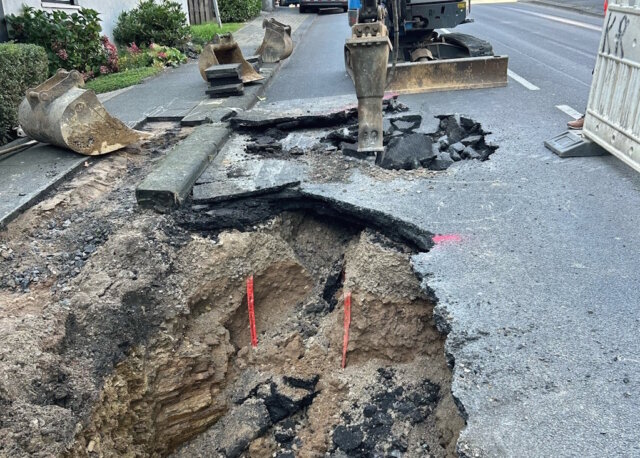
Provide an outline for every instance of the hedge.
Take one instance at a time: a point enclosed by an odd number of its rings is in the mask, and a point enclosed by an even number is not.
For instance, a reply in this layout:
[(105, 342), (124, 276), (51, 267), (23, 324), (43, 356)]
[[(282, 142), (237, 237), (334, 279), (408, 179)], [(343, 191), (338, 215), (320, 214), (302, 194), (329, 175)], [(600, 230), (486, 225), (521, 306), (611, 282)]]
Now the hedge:
[(46, 50), (40, 46), (31, 44), (1, 43), (0, 48), (0, 89), (0, 145), (4, 144), (14, 138), (13, 130), (18, 124), (17, 113), (19, 105), (24, 98), (28, 88), (36, 86), (46, 80), (48, 72), (48, 62)]
[(260, 13), (262, 6), (262, 0), (219, 0), (219, 7), (220, 17), (222, 22), (243, 22), (255, 17)]
[(152, 43), (173, 47), (180, 47), (186, 43), (189, 32), (186, 15), (180, 3), (168, 0), (161, 0), (157, 3), (153, 0), (141, 0), (137, 7), (129, 11), (125, 11), (120, 14), (113, 32), (115, 40), (121, 45), (130, 46), (133, 42), (138, 46), (147, 46)]

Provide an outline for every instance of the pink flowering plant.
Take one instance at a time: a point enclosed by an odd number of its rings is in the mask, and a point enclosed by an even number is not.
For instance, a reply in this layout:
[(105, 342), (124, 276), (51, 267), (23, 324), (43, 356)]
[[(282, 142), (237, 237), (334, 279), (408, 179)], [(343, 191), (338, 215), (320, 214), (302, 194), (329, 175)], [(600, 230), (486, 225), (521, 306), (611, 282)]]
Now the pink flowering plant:
[(100, 36), (101, 28), (98, 13), (94, 10), (84, 8), (70, 14), (60, 10), (49, 12), (25, 6), (21, 15), (9, 15), (6, 19), (9, 26), (10, 37), (18, 42), (35, 44), (43, 47), (47, 52), (49, 64), (49, 74), (52, 75), (60, 68), (71, 70), (75, 69), (86, 75), (100, 72), (103, 66), (107, 68), (109, 72), (117, 71), (118, 65), (117, 49), (111, 43)]
[(118, 51), (115, 45), (111, 42), (107, 36), (102, 36), (101, 41), (104, 51), (106, 55), (106, 65), (101, 66), (100, 71), (102, 74), (106, 74), (102, 71), (102, 67), (106, 67), (107, 73), (111, 73), (118, 72), (118, 59), (119, 61)]

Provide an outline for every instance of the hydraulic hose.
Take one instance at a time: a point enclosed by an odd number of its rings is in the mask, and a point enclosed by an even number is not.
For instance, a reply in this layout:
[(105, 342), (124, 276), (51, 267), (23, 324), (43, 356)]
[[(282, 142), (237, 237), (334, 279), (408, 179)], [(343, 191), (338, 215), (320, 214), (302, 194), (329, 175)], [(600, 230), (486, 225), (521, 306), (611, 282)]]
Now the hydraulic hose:
[(399, 39), (398, 14), (398, 0), (393, 0), (393, 14), (394, 36), (393, 54), (392, 63), (392, 68), (386, 82), (385, 88), (388, 87), (393, 80), (395, 73), (397, 62), (398, 57)]

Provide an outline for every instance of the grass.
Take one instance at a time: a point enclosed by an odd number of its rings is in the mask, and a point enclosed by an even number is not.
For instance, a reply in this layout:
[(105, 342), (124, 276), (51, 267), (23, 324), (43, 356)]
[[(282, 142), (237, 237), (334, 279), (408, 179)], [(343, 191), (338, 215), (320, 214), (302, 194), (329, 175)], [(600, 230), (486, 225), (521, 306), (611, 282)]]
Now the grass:
[(154, 67), (144, 67), (142, 68), (136, 68), (123, 71), (122, 72), (99, 76), (89, 81), (85, 84), (85, 88), (93, 90), (98, 94), (108, 92), (138, 84), (144, 79), (154, 75), (162, 71), (162, 68)]
[(193, 38), (204, 43), (210, 42), (215, 34), (232, 33), (236, 31), (244, 25), (244, 23), (237, 23), (233, 22), (229, 23), (223, 23), (222, 27), (218, 27), (217, 23), (213, 22), (190, 26), (191, 32)]

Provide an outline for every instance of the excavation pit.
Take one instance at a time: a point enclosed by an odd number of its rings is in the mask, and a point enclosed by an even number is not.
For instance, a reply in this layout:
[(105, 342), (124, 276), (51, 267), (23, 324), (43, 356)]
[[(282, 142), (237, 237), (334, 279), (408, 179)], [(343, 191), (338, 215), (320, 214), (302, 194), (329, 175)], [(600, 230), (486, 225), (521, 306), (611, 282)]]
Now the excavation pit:
[[(409, 264), (413, 249), (365, 226), (299, 211), (282, 213), (247, 231), (226, 230), (211, 238), (195, 234), (181, 241), (170, 266), (153, 293), (147, 289), (122, 295), (123, 323), (132, 322), (122, 333), (110, 336), (112, 348), (121, 352), (113, 369), (105, 374), (99, 398), (92, 404), (90, 418), (78, 432), (69, 456), (129, 454), (144, 456), (307, 457), (326, 456), (370, 457), (376, 456), (433, 457), (454, 456), (457, 437), (464, 424), (451, 394), (451, 373), (444, 354), (444, 337), (436, 329), (433, 316), (434, 301), (427, 296)], [(88, 348), (96, 341), (88, 323), (101, 317), (79, 314), (69, 321), (63, 349)], [(251, 348), (247, 308), (246, 279), (253, 274), (258, 348)], [(342, 370), (344, 296), (351, 292), (352, 316), (346, 368)]]

